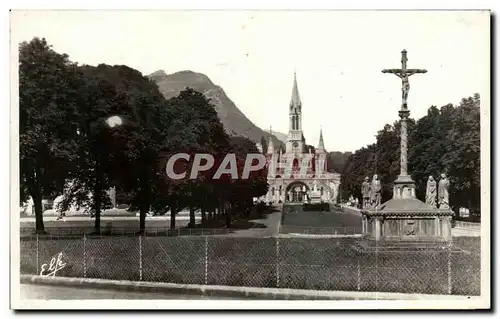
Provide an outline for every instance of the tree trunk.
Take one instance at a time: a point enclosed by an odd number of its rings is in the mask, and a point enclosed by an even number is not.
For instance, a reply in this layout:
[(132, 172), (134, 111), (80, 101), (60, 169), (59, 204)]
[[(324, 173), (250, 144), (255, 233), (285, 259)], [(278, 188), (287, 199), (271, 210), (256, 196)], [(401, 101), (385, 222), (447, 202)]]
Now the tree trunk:
[(194, 228), (195, 226), (196, 221), (195, 220), (195, 211), (194, 207), (190, 207), (189, 209), (190, 211), (189, 213), (190, 217), (189, 228)]
[(206, 222), (206, 212), (205, 207), (202, 207), (201, 210), (201, 221), (202, 227)]
[(41, 234), (45, 233), (44, 227), (43, 216), (43, 209), (41, 196), (38, 192), (38, 194), (31, 194), (34, 205), (35, 213), (35, 218), (36, 222), (35, 231), (37, 234)]
[(229, 204), (226, 204), (224, 207), (226, 219), (226, 227), (229, 228), (231, 227), (231, 208)]
[(140, 218), (139, 223), (139, 232), (142, 236), (144, 234), (145, 230), (145, 222), (147, 214), (149, 211), (150, 206), (149, 203), (147, 203), (141, 205), (139, 215)]
[(96, 187), (94, 197), (95, 220), (95, 232), (98, 236), (101, 232), (101, 194), (100, 187)]
[(139, 232), (142, 236), (145, 232), (145, 223), (146, 217), (149, 212), (150, 208), (150, 197), (151, 191), (148, 184), (144, 182), (141, 188), (139, 214), (140, 219), (139, 222)]
[(93, 197), (94, 195), (95, 225), (95, 232), (97, 235), (101, 234), (101, 218), (102, 196), (102, 188), (103, 174), (99, 156), (95, 166), (96, 176), (96, 180), (94, 188), (94, 192)]
[(171, 209), (170, 227), (171, 230), (175, 230), (175, 217), (177, 213), (177, 208), (174, 206), (172, 206)]
[(35, 231), (37, 234), (41, 234), (45, 233), (44, 227), (43, 214), (42, 197), (40, 188), (38, 183), (36, 177), (39, 177), (38, 171), (37, 169), (35, 174), (34, 170), (30, 172), (28, 179), (28, 190), (32, 198), (35, 211)]

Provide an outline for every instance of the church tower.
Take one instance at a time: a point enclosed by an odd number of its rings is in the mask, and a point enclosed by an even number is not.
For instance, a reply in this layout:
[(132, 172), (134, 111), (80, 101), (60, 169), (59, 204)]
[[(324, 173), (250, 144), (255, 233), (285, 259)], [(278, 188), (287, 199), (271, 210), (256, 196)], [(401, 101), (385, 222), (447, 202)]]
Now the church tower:
[(318, 146), (315, 151), (315, 163), (316, 171), (318, 174), (322, 174), (327, 172), (327, 152), (324, 146), (324, 144), (322, 132), (322, 127), (320, 130), (320, 134)]
[(286, 144), (286, 153), (303, 153), (305, 146), (302, 129), (302, 116), (301, 109), (302, 105), (299, 94), (296, 76), (296, 73), (294, 73), (294, 79), (291, 98), (289, 106), (289, 131)]

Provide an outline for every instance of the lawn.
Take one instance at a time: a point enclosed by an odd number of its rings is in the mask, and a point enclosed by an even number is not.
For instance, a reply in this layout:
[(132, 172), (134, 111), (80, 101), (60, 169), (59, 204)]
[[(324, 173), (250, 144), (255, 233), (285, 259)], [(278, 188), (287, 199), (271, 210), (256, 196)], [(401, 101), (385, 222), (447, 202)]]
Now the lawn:
[(361, 233), (361, 216), (354, 213), (342, 212), (339, 210), (333, 210), (329, 212), (313, 211), (304, 211), (299, 207), (285, 206), (283, 210), (280, 233), (297, 233), (320, 234), (344, 234), (349, 235), (359, 233)]

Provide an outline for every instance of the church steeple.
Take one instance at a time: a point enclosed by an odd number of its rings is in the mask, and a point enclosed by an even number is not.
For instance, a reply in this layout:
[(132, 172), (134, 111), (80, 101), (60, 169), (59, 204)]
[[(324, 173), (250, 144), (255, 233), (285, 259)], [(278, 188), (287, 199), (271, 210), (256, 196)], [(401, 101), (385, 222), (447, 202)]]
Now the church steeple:
[(291, 100), (290, 101), (290, 109), (298, 109), (300, 110), (302, 104), (301, 103), (300, 97), (298, 89), (296, 74), (296, 72), (294, 72), (294, 80), (293, 84)]
[(320, 133), (319, 142), (318, 146), (316, 150), (318, 151), (325, 152), (324, 142), (322, 132), (322, 126), (320, 129)]
[(292, 89), (292, 93), (290, 102), (289, 119), (289, 131), (286, 144), (286, 153), (302, 153), (304, 149), (305, 145), (302, 129), (302, 118), (301, 109), (302, 103), (300, 99), (298, 87), (297, 80), (296, 72), (294, 72), (294, 77)]

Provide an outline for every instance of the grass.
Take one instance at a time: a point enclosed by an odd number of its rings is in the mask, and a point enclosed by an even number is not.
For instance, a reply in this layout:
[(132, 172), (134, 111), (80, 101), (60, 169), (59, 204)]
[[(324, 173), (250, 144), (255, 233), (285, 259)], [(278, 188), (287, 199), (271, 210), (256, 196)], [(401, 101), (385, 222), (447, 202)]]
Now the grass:
[(301, 207), (293, 206), (285, 206), (282, 217), (280, 233), (298, 233), (321, 234), (332, 234), (336, 233), (343, 234), (349, 234), (361, 233), (361, 217), (355, 214), (341, 212), (338, 210), (332, 210), (331, 212), (313, 211), (302, 211)]
[[(39, 237), (38, 243), (34, 237), (21, 239), (21, 274), (37, 274), (42, 264), (47, 263), (61, 251), (66, 265), (56, 276), (100, 278), (123, 280), (136, 280), (198, 284), (291, 288), (306, 289), (395, 292), (448, 294), (448, 280), (451, 279), (453, 294), (479, 295), (480, 289), (480, 277), (479, 238), (457, 238), (455, 244), (471, 253), (449, 253), (445, 251), (407, 251), (395, 253), (383, 252), (360, 252), (353, 248), (356, 239), (342, 238), (284, 238), (202, 237), (196, 236), (174, 237), (89, 237), (81, 238), (70, 237), (52, 238)], [(449, 260), (452, 272), (448, 271)]]

